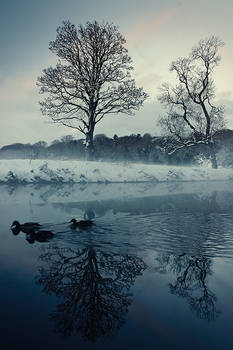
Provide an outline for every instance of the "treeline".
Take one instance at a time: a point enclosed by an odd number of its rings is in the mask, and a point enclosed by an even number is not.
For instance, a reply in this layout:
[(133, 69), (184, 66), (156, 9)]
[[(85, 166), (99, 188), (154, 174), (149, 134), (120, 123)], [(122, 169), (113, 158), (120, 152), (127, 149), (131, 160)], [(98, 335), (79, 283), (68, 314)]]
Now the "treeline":
[[(142, 136), (140, 134), (118, 137), (116, 134), (112, 139), (103, 134), (97, 134), (94, 139), (95, 153), (95, 160), (122, 161), (142, 162), (158, 164), (179, 164), (188, 165), (197, 163), (202, 158), (208, 158), (207, 148), (202, 145), (198, 145), (180, 150), (171, 155), (168, 154), (166, 146), (170, 143), (175, 141), (171, 137), (151, 136), (148, 132)], [(58, 140), (54, 140), (49, 146), (44, 140), (33, 144), (25, 144), (19, 143), (3, 146), (0, 150), (0, 159), (65, 159), (82, 160), (86, 159), (86, 154), (85, 139), (80, 139), (76, 140), (72, 136), (68, 135)], [(219, 164), (225, 166), (233, 166), (233, 130), (225, 129), (215, 133), (214, 138), (217, 154)]]

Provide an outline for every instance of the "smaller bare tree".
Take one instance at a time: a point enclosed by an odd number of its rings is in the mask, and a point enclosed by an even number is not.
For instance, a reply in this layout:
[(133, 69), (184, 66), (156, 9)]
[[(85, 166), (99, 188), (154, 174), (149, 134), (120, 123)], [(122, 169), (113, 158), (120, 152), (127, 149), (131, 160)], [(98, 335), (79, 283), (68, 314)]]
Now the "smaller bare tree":
[(170, 70), (175, 72), (179, 83), (175, 86), (171, 86), (165, 82), (161, 87), (161, 92), (158, 98), (161, 103), (166, 107), (168, 111), (166, 115), (160, 119), (159, 124), (173, 136), (172, 141), (168, 146), (168, 153), (170, 155), (180, 149), (200, 144), (207, 144), (213, 168), (217, 168), (216, 152), (213, 137), (214, 133), (225, 126), (223, 115), (223, 106), (215, 106), (213, 100), (215, 96), (215, 88), (212, 76), (215, 67), (219, 64), (220, 58), (218, 54), (218, 50), (224, 43), (216, 36), (213, 36), (199, 41), (198, 45), (192, 48), (190, 55), (186, 58), (179, 58), (175, 61), (171, 63)]
[(38, 85), (40, 88), (40, 93), (45, 94), (46, 98), (40, 102), (42, 113), (50, 117), (53, 121), (77, 130), (85, 135), (87, 148), (90, 156), (94, 150), (93, 138), (95, 126), (107, 115), (122, 113), (130, 115), (141, 107), (147, 95), (142, 89), (135, 86), (135, 80), (131, 77), (132, 65), (132, 61), (128, 54), (128, 50), (124, 47), (125, 39), (119, 32), (115, 25), (107, 23), (87, 22), (85, 26), (81, 25), (77, 28), (68, 21), (64, 21), (61, 26), (57, 28), (57, 36), (55, 41), (50, 42), (49, 49), (59, 57), (59, 61), (55, 68), (51, 67), (43, 70), (43, 75), (38, 78)]

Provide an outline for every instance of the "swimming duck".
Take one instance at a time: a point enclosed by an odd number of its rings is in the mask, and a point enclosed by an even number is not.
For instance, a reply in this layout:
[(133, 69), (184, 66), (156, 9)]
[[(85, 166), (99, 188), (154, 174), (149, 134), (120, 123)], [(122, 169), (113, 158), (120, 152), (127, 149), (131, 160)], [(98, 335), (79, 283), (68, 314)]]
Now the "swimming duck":
[(39, 229), (41, 225), (39, 223), (33, 222), (29, 222), (22, 224), (21, 224), (17, 221), (13, 221), (13, 222), (10, 228), (15, 233), (20, 233), (18, 232), (22, 231), (26, 233), (30, 233), (33, 229), (33, 232), (35, 229)]
[(42, 242), (46, 242), (50, 239), (54, 237), (54, 235), (51, 231), (45, 230), (36, 231), (30, 230), (32, 231), (28, 234), (27, 235), (26, 240), (30, 243), (34, 243), (36, 241), (42, 243)]
[(93, 225), (93, 221), (89, 220), (83, 220), (77, 221), (74, 217), (70, 222), (72, 223), (71, 228), (74, 229), (78, 227), (79, 228), (85, 228), (89, 227)]

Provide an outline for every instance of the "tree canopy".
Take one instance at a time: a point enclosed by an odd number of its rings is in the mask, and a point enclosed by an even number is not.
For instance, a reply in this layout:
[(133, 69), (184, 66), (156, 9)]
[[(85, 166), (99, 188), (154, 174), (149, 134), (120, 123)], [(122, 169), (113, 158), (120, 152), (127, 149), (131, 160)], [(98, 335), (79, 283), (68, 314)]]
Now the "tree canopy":
[(162, 85), (159, 100), (167, 109), (167, 114), (160, 119), (160, 123), (164, 129), (174, 136), (174, 144), (171, 144), (169, 150), (170, 154), (183, 147), (188, 147), (202, 143), (208, 145), (213, 167), (217, 168), (217, 163), (214, 150), (213, 139), (213, 134), (218, 130), (224, 128), (223, 107), (214, 105), (215, 89), (213, 78), (213, 71), (220, 61), (220, 57), (217, 50), (224, 44), (217, 36), (212, 36), (199, 41), (198, 45), (192, 48), (191, 52), (187, 58), (179, 58), (171, 63), (170, 70), (175, 72), (178, 82), (177, 86), (171, 86), (167, 83)]
[(77, 130), (86, 135), (86, 143), (93, 150), (93, 137), (95, 126), (98, 123), (108, 114), (113, 114), (124, 113), (130, 115), (141, 107), (148, 95), (141, 88), (137, 88), (134, 80), (131, 76), (132, 66), (132, 61), (128, 54), (127, 50), (124, 46), (126, 39), (118, 32), (118, 27), (111, 23), (87, 22), (85, 26), (79, 25), (77, 28), (68, 21), (64, 21), (57, 29), (57, 35), (55, 40), (50, 42), (49, 48), (59, 59), (56, 67), (50, 67), (43, 70), (43, 75), (38, 78), (38, 85), (40, 88), (40, 93), (46, 95), (44, 99), (40, 102), (42, 113), (50, 117), (55, 123), (59, 123)]

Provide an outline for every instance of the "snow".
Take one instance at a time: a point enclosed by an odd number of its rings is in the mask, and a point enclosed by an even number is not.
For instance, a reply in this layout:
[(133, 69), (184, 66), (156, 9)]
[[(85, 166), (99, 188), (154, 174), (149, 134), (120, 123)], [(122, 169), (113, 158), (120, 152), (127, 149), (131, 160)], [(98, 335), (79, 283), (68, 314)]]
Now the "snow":
[(192, 167), (159, 165), (132, 163), (116, 163), (104, 162), (74, 161), (66, 160), (62, 161), (52, 160), (27, 160), (15, 159), (13, 160), (0, 160), (0, 182), (33, 183), (47, 182), (50, 183), (79, 183), (83, 184), (92, 183), (129, 183), (150, 182), (154, 183), (165, 182), (209, 181), (233, 181), (233, 168), (225, 168), (213, 169), (207, 166)]

